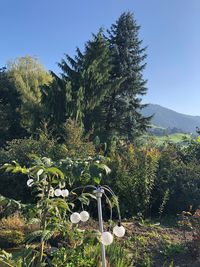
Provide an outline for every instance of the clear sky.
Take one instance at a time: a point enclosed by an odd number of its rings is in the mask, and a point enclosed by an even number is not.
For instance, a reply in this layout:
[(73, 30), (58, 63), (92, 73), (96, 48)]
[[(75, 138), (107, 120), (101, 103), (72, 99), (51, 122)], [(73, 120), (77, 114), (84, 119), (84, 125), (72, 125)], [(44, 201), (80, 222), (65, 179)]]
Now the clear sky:
[(0, 66), (4, 66), (7, 60), (13, 59), (20, 56), (29, 55), (36, 56), (44, 64), (46, 68), (59, 72), (56, 62), (59, 62), (65, 53), (73, 56), (76, 46), (83, 48), (84, 42), (91, 38), (91, 33), (96, 33), (102, 25), (106, 30), (114, 22), (115, 22), (122, 12), (127, 11), (133, 12), (138, 23), (141, 25), (140, 36), (143, 40), (144, 46), (148, 46), (147, 52), (148, 56), (147, 61), (147, 67), (144, 74), (148, 81), (148, 91), (147, 95), (144, 99), (145, 102), (156, 103), (183, 113), (194, 115), (200, 115), (200, 0), (70, 0), (0, 0), (0, 21), (1, 29), (0, 34), (1, 38), (0, 45)]

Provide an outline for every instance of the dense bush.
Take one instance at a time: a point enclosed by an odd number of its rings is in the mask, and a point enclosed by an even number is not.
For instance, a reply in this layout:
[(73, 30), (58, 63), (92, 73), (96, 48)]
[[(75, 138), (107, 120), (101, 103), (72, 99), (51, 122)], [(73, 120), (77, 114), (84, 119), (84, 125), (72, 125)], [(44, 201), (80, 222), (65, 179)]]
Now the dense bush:
[(116, 152), (116, 153), (111, 156), (110, 166), (112, 170), (109, 178), (105, 182), (109, 184), (114, 190), (118, 196), (123, 215), (130, 217), (140, 212), (144, 214), (148, 213), (150, 206), (151, 196), (154, 185), (159, 157), (159, 153), (157, 149), (152, 149), (142, 148), (138, 149), (131, 145), (120, 148)]
[[(31, 155), (37, 155), (41, 157), (45, 157), (47, 155), (51, 156), (55, 161), (66, 156), (67, 150), (65, 145), (58, 144), (55, 140), (51, 139), (43, 132), (38, 140), (30, 138), (22, 139), (15, 139), (7, 143), (6, 147), (0, 149), (0, 166), (7, 162), (11, 162), (14, 160), (18, 162), (23, 165), (29, 166), (31, 162)], [(0, 170), (0, 195), (19, 200), (23, 202), (31, 201), (31, 196), (29, 191), (26, 186), (26, 179), (24, 175), (20, 174), (14, 174), (6, 173)]]
[[(14, 160), (23, 166), (30, 166), (33, 156), (36, 155), (41, 158), (44, 157), (48, 157), (55, 161), (62, 159), (64, 159), (68, 156), (78, 158), (85, 158), (91, 156), (95, 154), (95, 148), (93, 144), (82, 137), (83, 133), (81, 127), (76, 123), (71, 120), (68, 120), (65, 125), (62, 131), (58, 140), (53, 138), (51, 132), (49, 133), (45, 125), (43, 131), (39, 131), (38, 135), (39, 135), (38, 139), (30, 138), (18, 139), (14, 139), (6, 144), (5, 148), (0, 148), (0, 165), (2, 166), (4, 163), (11, 162)], [(32, 199), (30, 192), (26, 186), (26, 179), (24, 175), (20, 174), (13, 174), (7, 173), (0, 171), (0, 195), (19, 200), (23, 202), (30, 202)], [(62, 143), (60, 142), (60, 138), (62, 138)]]
[[(123, 216), (130, 217), (135, 215), (139, 212), (146, 216), (156, 216), (163, 214), (171, 214), (175, 215), (183, 210), (187, 210), (191, 205), (197, 208), (200, 202), (200, 171), (199, 158), (200, 144), (198, 141), (191, 141), (184, 147), (172, 144), (168, 144), (159, 149), (153, 148), (148, 148), (143, 146), (123, 145), (118, 144), (111, 154), (108, 164), (112, 171), (109, 176), (102, 180), (103, 183), (111, 186), (119, 198)], [(42, 157), (49, 155), (55, 160), (65, 159), (69, 155), (75, 158), (87, 158), (87, 154), (94, 156), (95, 152), (94, 145), (90, 142), (82, 140), (81, 132), (77, 125), (72, 122), (68, 122), (69, 126), (67, 132), (65, 144), (60, 144), (54, 140), (41, 135), (40, 140), (26, 139), (14, 140), (8, 143), (6, 148), (0, 150), (0, 156), (2, 163), (10, 162), (14, 159), (24, 165), (29, 166), (31, 154), (36, 154)], [(0, 194), (5, 196), (27, 202), (32, 201), (32, 196), (26, 186), (26, 178), (21, 174), (2, 173), (1, 172)], [(77, 174), (75, 185), (79, 185), (86, 182), (86, 178), (83, 180), (78, 178), (79, 172)], [(61, 167), (65, 173), (64, 165)], [(88, 183), (92, 182), (89, 178)]]
[(191, 141), (193, 142), (188, 143), (186, 147), (181, 147), (173, 144), (169, 144), (161, 149), (161, 155), (159, 160), (159, 164), (157, 172), (153, 194), (153, 206), (152, 210), (154, 214), (158, 212), (165, 198), (167, 192), (167, 199), (165, 205), (164, 212), (175, 215), (183, 210), (188, 210), (191, 205), (195, 208), (199, 206), (200, 200), (200, 175), (199, 154), (200, 144), (197, 142)]
[(0, 231), (0, 248), (8, 248), (17, 246), (23, 243), (24, 241), (24, 236), (23, 232), (16, 230), (7, 230), (3, 229), (1, 230)]

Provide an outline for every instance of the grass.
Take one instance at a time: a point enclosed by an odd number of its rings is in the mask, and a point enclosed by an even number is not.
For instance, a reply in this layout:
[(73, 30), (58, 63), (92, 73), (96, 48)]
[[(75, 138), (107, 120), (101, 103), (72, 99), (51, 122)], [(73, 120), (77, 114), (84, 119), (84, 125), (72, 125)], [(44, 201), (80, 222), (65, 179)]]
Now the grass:
[(184, 139), (185, 138), (191, 139), (191, 138), (190, 134), (180, 133), (174, 133), (176, 134), (171, 134), (167, 136), (154, 136), (155, 140), (158, 145), (162, 145), (165, 142), (182, 143)]

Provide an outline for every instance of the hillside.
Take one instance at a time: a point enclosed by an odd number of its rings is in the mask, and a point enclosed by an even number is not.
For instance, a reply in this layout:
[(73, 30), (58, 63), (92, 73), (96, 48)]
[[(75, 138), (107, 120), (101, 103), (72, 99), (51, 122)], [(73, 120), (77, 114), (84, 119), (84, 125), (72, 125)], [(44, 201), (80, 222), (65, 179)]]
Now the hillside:
[(196, 126), (200, 127), (200, 116), (193, 116), (180, 113), (177, 112), (161, 106), (156, 104), (150, 104), (145, 108), (143, 109), (142, 114), (146, 116), (154, 115), (152, 119), (152, 124), (165, 128), (176, 128), (182, 130), (183, 132), (190, 133), (195, 133), (196, 131)]

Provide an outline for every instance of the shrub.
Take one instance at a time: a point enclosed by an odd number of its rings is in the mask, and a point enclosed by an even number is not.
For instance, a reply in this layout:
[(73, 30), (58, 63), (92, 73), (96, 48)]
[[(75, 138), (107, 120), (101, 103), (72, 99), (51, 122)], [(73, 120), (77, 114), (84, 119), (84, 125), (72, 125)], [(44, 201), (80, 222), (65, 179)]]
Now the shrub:
[(131, 145), (119, 149), (111, 158), (110, 166), (112, 170), (109, 179), (104, 182), (109, 184), (117, 194), (119, 198), (121, 208), (123, 216), (132, 216), (140, 212), (147, 214), (149, 210), (152, 191), (154, 184), (154, 180), (156, 176), (157, 166), (158, 165), (159, 153), (157, 149), (140, 148), (138, 149)]
[[(200, 209), (198, 209), (194, 212), (191, 211), (191, 210), (188, 212), (183, 211), (181, 214), (180, 219), (178, 222), (179, 227), (184, 231), (184, 237), (187, 245), (190, 250), (192, 255), (196, 258), (199, 258), (200, 254)], [(186, 232), (187, 231), (190, 230), (192, 231), (192, 240), (189, 239), (188, 241), (187, 237)]]
[(24, 235), (21, 231), (13, 230), (7, 230), (4, 229), (0, 230), (0, 247), (3, 248), (9, 248), (13, 247), (18, 246), (24, 242)]
[[(46, 133), (41, 133), (39, 140), (35, 140), (31, 138), (19, 139), (15, 139), (7, 143), (7, 147), (0, 149), (0, 166), (7, 162), (10, 162), (14, 160), (18, 162), (23, 165), (30, 166), (31, 160), (31, 155), (35, 154), (41, 157), (48, 155), (54, 160), (58, 160), (58, 159), (66, 157), (67, 149), (65, 145), (58, 144), (56, 141), (48, 137)], [(33, 201), (30, 192), (27, 188), (26, 183), (26, 176), (21, 174), (17, 174), (3, 173), (3, 171), (0, 171), (0, 194), (4, 196), (18, 200), (20, 200), (25, 203)]]
[(95, 147), (92, 142), (89, 142), (86, 137), (85, 139), (83, 136), (83, 128), (79, 126), (79, 124), (77, 122), (70, 119), (64, 124), (63, 129), (63, 140), (68, 150), (68, 156), (73, 157), (82, 158), (86, 158), (89, 156), (94, 156), (95, 154)]
[(8, 218), (3, 218), (0, 222), (0, 229), (13, 230), (21, 230), (23, 231), (26, 227), (25, 221), (23, 217), (18, 214), (15, 214), (11, 216), (6, 217)]
[[(162, 207), (162, 213), (172, 214), (175, 215), (183, 210), (188, 210), (191, 205), (195, 208), (197, 208), (200, 202), (200, 167), (197, 156), (193, 156), (198, 154), (194, 152), (194, 145), (188, 145), (186, 149), (173, 144), (169, 144), (161, 150), (160, 155), (159, 163), (157, 173), (155, 181), (155, 186), (153, 191), (152, 208), (154, 214), (158, 214), (159, 211)], [(164, 200), (165, 202), (165, 206), (163, 210), (162, 204)], [(167, 193), (167, 200), (165, 201), (166, 191)], [(191, 153), (192, 155), (188, 155)]]

